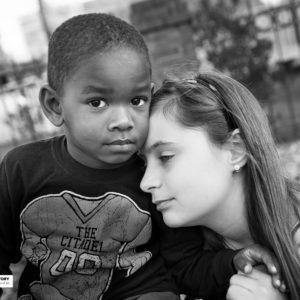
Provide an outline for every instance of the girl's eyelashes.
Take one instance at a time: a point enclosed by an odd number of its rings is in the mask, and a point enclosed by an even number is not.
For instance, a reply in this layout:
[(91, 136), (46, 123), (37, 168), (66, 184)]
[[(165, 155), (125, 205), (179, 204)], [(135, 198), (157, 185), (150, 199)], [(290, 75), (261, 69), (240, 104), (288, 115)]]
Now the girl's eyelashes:
[(92, 107), (95, 108), (101, 108), (106, 106), (107, 104), (105, 100), (97, 98), (89, 100), (88, 104)]
[(162, 154), (159, 156), (159, 160), (163, 163), (165, 163), (172, 159), (174, 156), (174, 154)]

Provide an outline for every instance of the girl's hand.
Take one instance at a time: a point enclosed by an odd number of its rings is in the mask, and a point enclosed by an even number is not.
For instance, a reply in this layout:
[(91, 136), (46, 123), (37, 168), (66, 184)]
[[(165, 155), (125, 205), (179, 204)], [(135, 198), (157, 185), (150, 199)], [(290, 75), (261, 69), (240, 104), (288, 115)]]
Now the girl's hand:
[(236, 275), (232, 276), (230, 280), (230, 286), (227, 293), (226, 298), (228, 300), (288, 300), (287, 296), (279, 291), (278, 288), (273, 287), (271, 276), (262, 270), (262, 268), (254, 268), (251, 273), (247, 274), (243, 273), (239, 271)]

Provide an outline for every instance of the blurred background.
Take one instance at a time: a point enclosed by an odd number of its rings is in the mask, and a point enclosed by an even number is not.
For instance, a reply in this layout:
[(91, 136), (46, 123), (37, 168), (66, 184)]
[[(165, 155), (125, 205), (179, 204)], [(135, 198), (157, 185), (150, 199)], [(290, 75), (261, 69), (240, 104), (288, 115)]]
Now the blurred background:
[(0, 160), (10, 148), (38, 139), (48, 137), (61, 133), (43, 115), (39, 107), (38, 98), (39, 87), (46, 81), (47, 47), (48, 39), (55, 28), (67, 19), (77, 14), (93, 12), (106, 12), (122, 18), (137, 27), (145, 38), (149, 46), (153, 67), (155, 82), (158, 86), (166, 75), (183, 71), (217, 69), (227, 73), (243, 83), (255, 94), (268, 115), (279, 150), (289, 175), (300, 182), (300, 0), (123, 0), (0, 0)]

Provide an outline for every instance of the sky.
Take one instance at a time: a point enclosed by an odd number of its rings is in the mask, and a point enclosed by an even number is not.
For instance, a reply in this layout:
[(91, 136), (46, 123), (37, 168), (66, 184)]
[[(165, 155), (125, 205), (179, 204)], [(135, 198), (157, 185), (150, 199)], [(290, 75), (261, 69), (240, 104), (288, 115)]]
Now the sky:
[(11, 53), (14, 58), (22, 57), (26, 51), (25, 50), (23, 45), (24, 43), (17, 20), (19, 16), (28, 12), (31, 12), (37, 9), (36, 0), (24, 0), (26, 1), (18, 0), (0, 0), (0, 39), (1, 45), (6, 53)]
[[(27, 50), (24, 39), (21, 33), (20, 25), (18, 23), (18, 18), (23, 15), (29, 13), (34, 12), (38, 10), (38, 0), (0, 0), (0, 42), (3, 49), (6, 53), (8, 53), (13, 60), (18, 61), (26, 60), (29, 58), (27, 54), (26, 56)], [(85, 0), (45, 0), (43, 1), (48, 2), (52, 5), (58, 5), (70, 3), (81, 2)], [(262, 0), (268, 4), (275, 4), (281, 0)], [(109, 0), (114, 1), (116, 0)]]
[[(8, 54), (16, 61), (26, 60), (28, 55), (26, 55), (27, 51), (18, 20), (20, 16), (24, 15), (38, 11), (38, 0), (0, 0), (0, 42), (3, 49)], [(52, 5), (58, 5), (70, 3), (81, 2), (84, 0), (45, 0), (43, 1), (48, 2)]]

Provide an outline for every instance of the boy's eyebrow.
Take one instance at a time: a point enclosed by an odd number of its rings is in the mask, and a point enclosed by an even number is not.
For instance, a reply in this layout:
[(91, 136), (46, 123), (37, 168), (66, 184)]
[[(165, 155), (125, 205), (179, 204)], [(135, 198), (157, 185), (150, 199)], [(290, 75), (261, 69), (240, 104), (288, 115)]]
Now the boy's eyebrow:
[(149, 153), (153, 151), (157, 148), (161, 146), (168, 146), (176, 144), (172, 142), (168, 142), (160, 140), (158, 141), (149, 147), (143, 147), (141, 151), (142, 155), (146, 154), (144, 153)]
[[(83, 94), (96, 93), (111, 93), (113, 92), (113, 88), (101, 87), (89, 85), (87, 86), (85, 86), (82, 91)], [(148, 88), (149, 84), (148, 83), (146, 84), (142, 84), (141, 86), (137, 86), (136, 89), (138, 91), (142, 91)]]
[(83, 94), (96, 93), (111, 93), (113, 90), (111, 88), (103, 87), (98, 87), (90, 85), (86, 86), (85, 86), (82, 91)]

